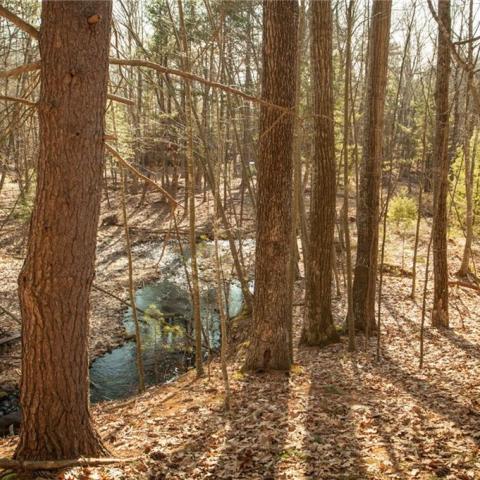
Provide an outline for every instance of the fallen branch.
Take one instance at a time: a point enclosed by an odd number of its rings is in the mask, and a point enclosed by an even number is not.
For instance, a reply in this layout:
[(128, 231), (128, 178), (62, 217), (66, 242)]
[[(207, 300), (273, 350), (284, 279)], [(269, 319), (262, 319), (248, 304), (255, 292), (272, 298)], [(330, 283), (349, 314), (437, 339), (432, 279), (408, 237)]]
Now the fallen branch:
[(123, 165), (132, 173), (157, 189), (166, 197), (167, 197), (174, 207), (179, 207), (184, 208), (181, 204), (174, 199), (174, 197), (154, 181), (140, 172), (132, 165), (127, 161), (112, 147), (109, 144), (105, 143), (105, 146), (108, 152)]
[(0, 468), (29, 471), (52, 470), (56, 470), (77, 467), (91, 467), (108, 465), (113, 464), (120, 464), (131, 463), (139, 460), (140, 457), (131, 457), (129, 458), (81, 458), (65, 460), (56, 460), (34, 461), (24, 460), (26, 461), (4, 458), (0, 458)]
[(457, 280), (455, 281), (450, 281), (448, 282), (449, 286), (458, 286), (471, 289), (475, 291), (480, 292), (480, 287), (477, 285), (469, 282)]
[(4, 307), (0, 305), (0, 311), (2, 311), (19, 324), (21, 324), (21, 322), (19, 318)]
[(0, 338), (0, 346), (3, 345), (5, 345), (14, 341), (21, 339), (21, 334), (17, 333), (19, 334), (14, 334), (6, 337)]

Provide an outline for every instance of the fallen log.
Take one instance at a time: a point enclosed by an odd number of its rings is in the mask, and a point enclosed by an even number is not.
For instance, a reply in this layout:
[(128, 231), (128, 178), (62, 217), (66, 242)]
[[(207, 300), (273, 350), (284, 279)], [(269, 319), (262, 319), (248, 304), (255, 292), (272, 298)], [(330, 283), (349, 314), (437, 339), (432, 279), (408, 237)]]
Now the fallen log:
[(19, 333), (17, 334), (15, 334), (0, 338), (0, 346), (7, 344), (20, 339), (21, 338), (21, 334)]
[(480, 287), (477, 285), (473, 283), (468, 282), (459, 280), (455, 280), (457, 281), (450, 281), (448, 282), (449, 286), (458, 286), (471, 289), (476, 291), (479, 292), (480, 292)]
[(25, 461), (6, 458), (0, 458), (0, 468), (15, 470), (31, 471), (50, 470), (57, 470), (76, 467), (93, 467), (114, 464), (120, 464), (131, 463), (139, 460), (140, 457), (131, 457), (129, 458), (80, 458), (64, 460), (56, 460), (34, 461), (25, 460)]

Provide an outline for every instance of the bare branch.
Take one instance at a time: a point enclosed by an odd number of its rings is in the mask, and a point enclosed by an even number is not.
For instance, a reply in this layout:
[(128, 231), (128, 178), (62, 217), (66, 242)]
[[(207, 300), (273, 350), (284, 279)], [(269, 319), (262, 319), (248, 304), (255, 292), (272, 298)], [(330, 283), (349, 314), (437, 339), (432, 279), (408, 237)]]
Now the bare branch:
[(35, 62), (22, 65), (18, 67), (12, 68), (14, 69), (4, 71), (0, 71), (0, 78), (5, 78), (17, 76), (21, 75), (21, 74), (37, 70), (41, 69), (40, 68), (40, 62), (38, 61), (39, 62)]
[(462, 45), (466, 44), (473, 43), (480, 40), (480, 36), (476, 36), (478, 37), (469, 38), (467, 39), (454, 42), (454, 45)]
[(39, 39), (39, 31), (34, 27), (19, 17), (15, 14), (4, 7), (0, 5), (0, 16), (5, 18), (16, 26), (21, 30), (28, 34), (32, 37), (37, 40)]
[(0, 95), (0, 100), (16, 102), (24, 104), (31, 107), (36, 107), (36, 102), (34, 102), (25, 98), (10, 96)]
[(116, 102), (121, 103), (128, 105), (135, 105), (135, 103), (133, 100), (123, 97), (112, 94), (107, 94), (107, 98), (111, 100)]
[(261, 98), (250, 95), (236, 88), (212, 81), (191, 73), (176, 69), (169, 68), (153, 62), (136, 59), (124, 59), (114, 58), (110, 57), (110, 64), (124, 66), (133, 66), (149, 68), (164, 74), (172, 75), (189, 80), (198, 82), (240, 97), (251, 102), (294, 114), (293, 109), (275, 104)]
[(475, 105), (477, 114), (480, 114), (480, 95), (474, 77), (474, 65), (463, 59), (456, 49), (455, 45), (452, 41), (449, 31), (440, 19), (437, 14), (431, 0), (427, 0), (428, 6), (433, 17), (438, 24), (440, 33), (447, 40), (452, 57), (457, 64), (468, 74), (467, 77), (468, 86), (471, 92)]
[(105, 142), (105, 146), (108, 152), (131, 172), (136, 176), (140, 178), (161, 192), (171, 203), (173, 207), (179, 207), (184, 208), (180, 203), (176, 201), (174, 197), (164, 189), (157, 183), (137, 170), (137, 169), (121, 156), (120, 153), (111, 146)]
[[(25, 98), (17, 97), (12, 96), (0, 95), (0, 100), (22, 103), (31, 107), (35, 107), (39, 105), (32, 101)], [(133, 100), (112, 94), (107, 94), (107, 98), (111, 100), (116, 102), (121, 103), (128, 105), (134, 105), (135, 103)]]

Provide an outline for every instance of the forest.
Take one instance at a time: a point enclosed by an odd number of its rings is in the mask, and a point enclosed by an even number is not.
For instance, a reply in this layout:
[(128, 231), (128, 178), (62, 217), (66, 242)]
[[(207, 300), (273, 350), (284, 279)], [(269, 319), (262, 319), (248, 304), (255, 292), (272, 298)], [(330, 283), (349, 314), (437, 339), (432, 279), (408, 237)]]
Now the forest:
[(0, 0), (0, 480), (42, 479), (91, 480), (335, 480), (480, 480), (480, 123), (480, 2), (467, 0)]

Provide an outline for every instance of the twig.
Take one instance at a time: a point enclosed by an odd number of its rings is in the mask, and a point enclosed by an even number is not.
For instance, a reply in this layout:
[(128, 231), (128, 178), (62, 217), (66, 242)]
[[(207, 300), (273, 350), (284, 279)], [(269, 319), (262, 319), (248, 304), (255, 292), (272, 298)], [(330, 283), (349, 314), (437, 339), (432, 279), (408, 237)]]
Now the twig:
[(4, 307), (0, 305), (0, 310), (2, 311), (19, 324), (21, 324), (21, 320), (19, 318)]
[[(132, 308), (132, 306), (129, 302), (114, 294), (102, 288), (97, 285), (93, 284), (92, 288), (101, 292), (117, 300), (126, 306), (130, 308)], [(140, 308), (136, 306), (135, 305), (136, 310), (143, 315), (145, 314), (145, 311)]]

